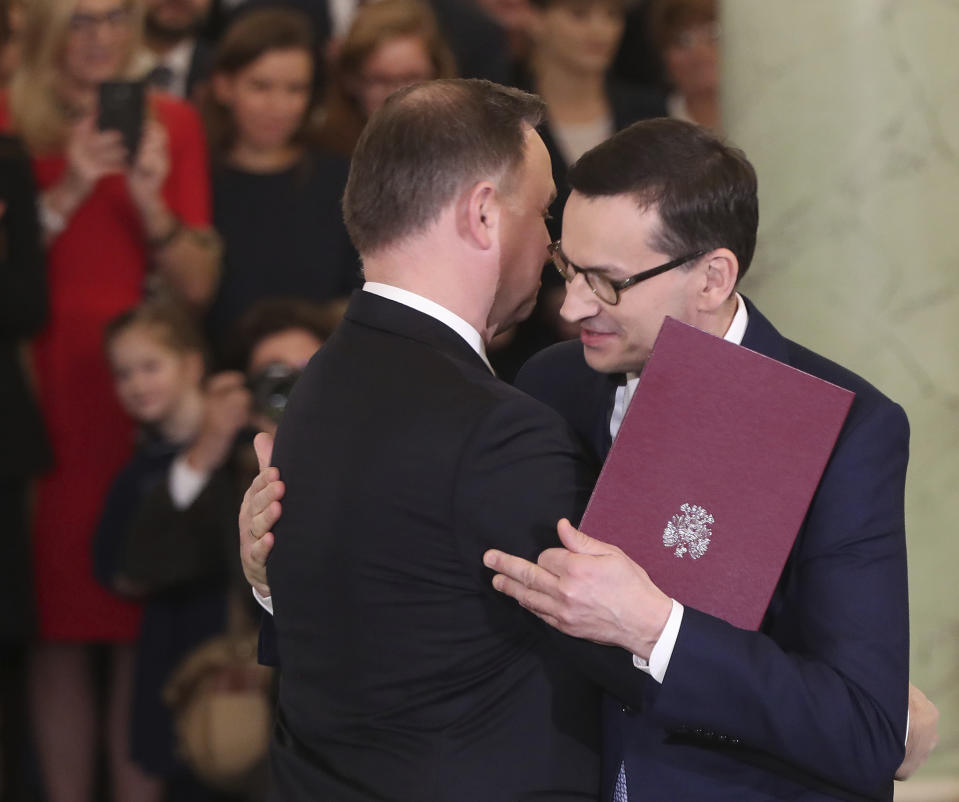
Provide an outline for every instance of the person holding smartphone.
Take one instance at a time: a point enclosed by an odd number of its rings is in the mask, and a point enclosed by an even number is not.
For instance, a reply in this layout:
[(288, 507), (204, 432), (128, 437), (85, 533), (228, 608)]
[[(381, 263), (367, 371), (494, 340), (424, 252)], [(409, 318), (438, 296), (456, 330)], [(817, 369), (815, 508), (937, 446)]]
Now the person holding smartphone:
[(138, 607), (107, 592), (93, 580), (90, 542), (111, 479), (130, 457), (134, 429), (117, 402), (102, 345), (103, 325), (142, 298), (148, 277), (199, 307), (212, 295), (217, 267), (217, 239), (209, 233), (210, 211), (207, 159), (201, 125), (193, 109), (169, 97), (150, 96), (137, 113), (137, 89), (131, 88), (110, 115), (101, 106), (101, 84), (124, 78), (139, 38), (143, 10), (136, 0), (35, 0), (26, 6), (20, 58), (8, 95), (0, 95), (0, 130), (14, 130), (27, 144), (39, 193), (39, 216), (48, 255), (49, 320), (32, 347), (38, 399), (51, 440), (54, 466), (38, 483), (33, 538), (39, 633), (31, 670), (31, 707), (41, 769), (49, 801), (92, 799), (99, 728), (91, 644), (105, 644), (111, 670), (106, 718), (109, 775), (115, 799), (149, 800), (152, 792), (128, 758), (127, 722)]

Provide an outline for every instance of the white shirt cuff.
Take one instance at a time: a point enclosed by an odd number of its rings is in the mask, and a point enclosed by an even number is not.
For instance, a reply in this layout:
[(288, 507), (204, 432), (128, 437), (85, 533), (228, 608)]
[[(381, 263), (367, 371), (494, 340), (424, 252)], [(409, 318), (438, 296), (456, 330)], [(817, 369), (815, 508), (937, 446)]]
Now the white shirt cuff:
[(210, 478), (210, 473), (194, 469), (189, 465), (185, 454), (181, 454), (174, 460), (169, 471), (168, 486), (171, 499), (176, 509), (183, 510), (190, 506), (204, 489)]
[(650, 653), (649, 662), (633, 654), (633, 663), (636, 668), (648, 674), (658, 683), (662, 684), (678, 636), (683, 617), (684, 607), (673, 598), (671, 611), (660, 637)]
[(260, 606), (271, 615), (273, 614), (272, 596), (264, 596), (260, 595), (256, 588), (251, 588), (255, 599)]

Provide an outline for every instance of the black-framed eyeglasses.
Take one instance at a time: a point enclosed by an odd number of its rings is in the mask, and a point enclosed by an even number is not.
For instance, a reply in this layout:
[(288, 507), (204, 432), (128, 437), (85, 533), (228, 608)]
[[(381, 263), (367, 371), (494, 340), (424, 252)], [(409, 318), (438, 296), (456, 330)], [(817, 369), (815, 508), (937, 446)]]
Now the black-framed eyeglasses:
[(664, 264), (641, 272), (620, 281), (613, 281), (600, 272), (592, 269), (580, 267), (568, 259), (562, 250), (560, 241), (558, 240), (548, 245), (548, 251), (554, 267), (567, 282), (572, 282), (577, 274), (582, 274), (591, 290), (599, 299), (610, 305), (619, 304), (620, 293), (630, 287), (687, 263), (708, 253), (708, 249), (700, 250), (672, 260)]

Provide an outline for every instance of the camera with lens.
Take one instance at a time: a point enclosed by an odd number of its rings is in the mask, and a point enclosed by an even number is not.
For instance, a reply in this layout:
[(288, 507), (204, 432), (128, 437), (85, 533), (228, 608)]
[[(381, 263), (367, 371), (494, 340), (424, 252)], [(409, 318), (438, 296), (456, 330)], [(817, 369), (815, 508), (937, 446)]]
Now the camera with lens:
[(280, 362), (270, 363), (248, 379), (247, 385), (253, 397), (252, 409), (255, 414), (262, 415), (276, 423), (280, 421), (287, 405), (292, 388), (300, 376), (302, 371)]

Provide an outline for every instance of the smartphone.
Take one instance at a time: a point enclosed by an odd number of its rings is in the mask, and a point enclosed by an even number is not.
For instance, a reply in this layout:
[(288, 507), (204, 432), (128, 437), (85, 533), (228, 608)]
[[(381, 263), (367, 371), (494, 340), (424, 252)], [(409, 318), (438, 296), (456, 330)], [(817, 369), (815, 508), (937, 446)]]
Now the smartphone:
[(112, 130), (120, 131), (131, 162), (135, 158), (143, 130), (146, 107), (146, 90), (144, 81), (110, 81), (99, 84), (99, 109), (97, 126), (101, 131)]

